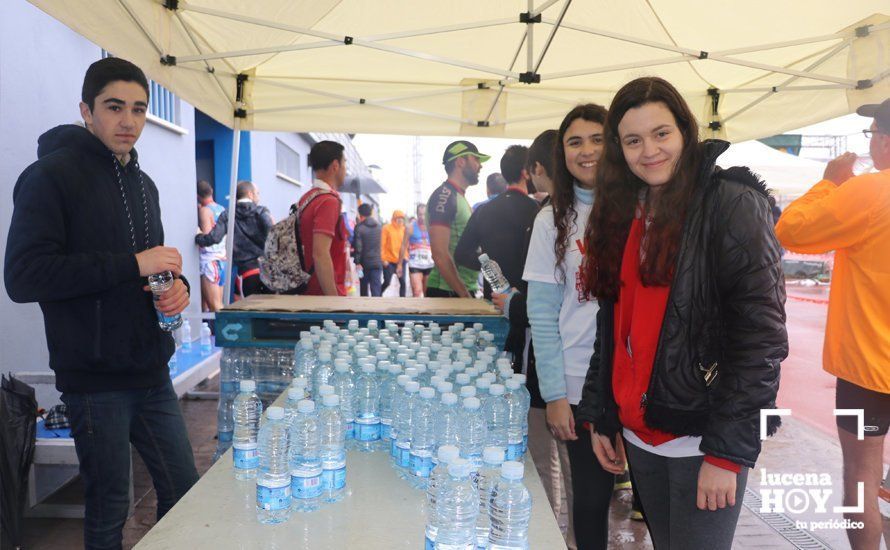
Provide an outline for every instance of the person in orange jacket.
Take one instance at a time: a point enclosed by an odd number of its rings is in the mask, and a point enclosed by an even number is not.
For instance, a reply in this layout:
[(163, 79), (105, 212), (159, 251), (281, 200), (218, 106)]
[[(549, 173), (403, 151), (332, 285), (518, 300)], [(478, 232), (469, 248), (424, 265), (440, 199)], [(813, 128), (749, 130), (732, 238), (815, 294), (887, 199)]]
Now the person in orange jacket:
[(823, 356), (823, 369), (837, 377), (836, 408), (863, 410), (863, 417), (838, 415), (837, 422), (844, 463), (844, 506), (860, 505), (859, 483), (864, 482), (864, 513), (846, 515), (850, 520), (864, 522), (864, 529), (847, 529), (851, 547), (858, 549), (878, 549), (882, 533), (882, 521), (877, 501), (882, 472), (882, 451), (890, 423), (890, 104), (888, 98), (880, 104), (862, 105), (856, 113), (874, 119), (866, 134), (870, 136), (869, 152), (877, 172), (854, 176), (855, 153), (845, 153), (827, 164), (823, 180), (787, 207), (776, 225), (776, 234), (783, 247), (795, 252), (813, 254), (835, 251)]
[(395, 210), (392, 215), (391, 221), (382, 228), (381, 257), (383, 261), (384, 269), (382, 292), (386, 291), (394, 274), (398, 277), (400, 297), (406, 297), (406, 283), (403, 275), (407, 259), (407, 253), (402, 246), (406, 231), (405, 220), (405, 214), (400, 210)]

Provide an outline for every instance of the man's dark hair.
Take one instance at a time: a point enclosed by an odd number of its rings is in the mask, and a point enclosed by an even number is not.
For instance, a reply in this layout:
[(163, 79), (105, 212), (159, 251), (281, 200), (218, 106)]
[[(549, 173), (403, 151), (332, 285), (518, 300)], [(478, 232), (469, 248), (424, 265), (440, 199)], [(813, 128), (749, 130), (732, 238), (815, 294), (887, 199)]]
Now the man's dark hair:
[(493, 173), (488, 176), (486, 181), (487, 195), (490, 197), (503, 193), (506, 189), (508, 184), (503, 175), (499, 173)]
[(535, 163), (540, 163), (543, 167), (547, 176), (553, 179), (553, 173), (554, 151), (558, 137), (558, 131), (554, 129), (550, 129), (544, 131), (535, 138), (528, 151), (528, 169), (530, 172), (534, 169)]
[(372, 215), (373, 209), (372, 205), (368, 203), (364, 203), (358, 206), (358, 214), (364, 217), (369, 217)]
[(337, 142), (325, 140), (317, 143), (313, 145), (308, 156), (308, 163), (313, 171), (325, 170), (336, 160), (342, 160), (344, 156), (344, 146)]
[(456, 158), (444, 163), (444, 168), (446, 172), (446, 174), (450, 176), (453, 172), (455, 168), (456, 163), (458, 159)]
[(95, 99), (108, 84), (117, 81), (134, 82), (142, 87), (146, 93), (146, 101), (148, 101), (149, 93), (149, 86), (145, 75), (141, 69), (132, 63), (123, 59), (114, 57), (109, 57), (95, 62), (88, 68), (83, 81), (81, 100), (87, 105), (92, 113), (94, 107)]
[(248, 198), (248, 194), (254, 191), (255, 187), (251, 181), (243, 180), (238, 182), (236, 190), (236, 200)]
[(522, 175), (522, 170), (526, 168), (529, 151), (528, 147), (521, 145), (513, 145), (507, 148), (500, 161), (501, 172), (507, 183), (511, 185), (519, 183)]
[(213, 196), (213, 191), (212, 187), (209, 182), (205, 180), (201, 180), (197, 182), (197, 195), (202, 198), (208, 198)]

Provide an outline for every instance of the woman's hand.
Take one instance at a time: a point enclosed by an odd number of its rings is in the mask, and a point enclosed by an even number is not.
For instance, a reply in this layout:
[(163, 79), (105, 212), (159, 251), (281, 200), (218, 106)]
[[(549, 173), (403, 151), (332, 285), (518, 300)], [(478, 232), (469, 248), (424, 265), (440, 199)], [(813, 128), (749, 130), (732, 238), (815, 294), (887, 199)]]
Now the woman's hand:
[(619, 475), (625, 471), (626, 467), (626, 455), (622, 437), (620, 433), (615, 434), (615, 445), (613, 446), (609, 437), (595, 432), (593, 426), (591, 426), (591, 439), (593, 450), (603, 469), (612, 474)]
[(707, 509), (713, 511), (722, 508), (735, 506), (736, 502), (737, 474), (733, 472), (703, 461), (698, 477), (697, 500), (697, 507), (702, 510)]
[(503, 314), (505, 313), (505, 307), (507, 300), (513, 293), (517, 291), (516, 288), (511, 288), (510, 292), (504, 293), (498, 293), (492, 292), (491, 299), (494, 306)]
[(546, 419), (548, 427), (553, 435), (557, 438), (564, 441), (573, 440), (577, 440), (578, 438), (575, 432), (575, 426), (574, 417), (567, 399), (564, 398), (547, 403), (546, 408)]

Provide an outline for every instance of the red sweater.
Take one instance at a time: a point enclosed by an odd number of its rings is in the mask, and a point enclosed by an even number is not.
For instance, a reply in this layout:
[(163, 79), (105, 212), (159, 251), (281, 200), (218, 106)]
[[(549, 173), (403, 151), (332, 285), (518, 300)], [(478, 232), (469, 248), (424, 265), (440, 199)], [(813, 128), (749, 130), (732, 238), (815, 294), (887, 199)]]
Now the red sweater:
[[(659, 336), (670, 292), (670, 286), (644, 286), (640, 278), (640, 246), (644, 231), (643, 218), (636, 218), (632, 223), (622, 258), (620, 294), (614, 312), (615, 338), (612, 381), (614, 395), (619, 411), (619, 418), (624, 427), (631, 430), (642, 440), (650, 445), (657, 446), (677, 438), (677, 435), (649, 427), (644, 420), (643, 394), (647, 391), (652, 373)], [(725, 469), (738, 473), (741, 466), (730, 461), (706, 455), (704, 461)]]

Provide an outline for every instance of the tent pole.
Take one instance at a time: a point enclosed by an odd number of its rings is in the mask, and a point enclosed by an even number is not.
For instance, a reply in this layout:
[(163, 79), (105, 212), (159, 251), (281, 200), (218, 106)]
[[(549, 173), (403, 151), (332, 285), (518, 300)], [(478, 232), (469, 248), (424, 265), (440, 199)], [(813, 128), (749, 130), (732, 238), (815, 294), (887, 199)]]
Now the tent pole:
[(238, 172), (240, 149), (240, 133), (241, 119), (236, 117), (234, 120), (233, 137), (233, 146), (229, 195), (228, 216), (226, 247), (226, 263), (227, 267), (225, 275), (223, 302), (227, 306), (230, 302), (233, 267), (233, 255), (234, 233), (236, 213)]
[[(526, 47), (527, 49), (526, 70), (529, 74), (534, 72), (534, 61), (533, 38), (534, 20), (528, 20), (526, 32)], [(534, 11), (534, 0), (528, 0), (528, 12), (531, 13)]]

